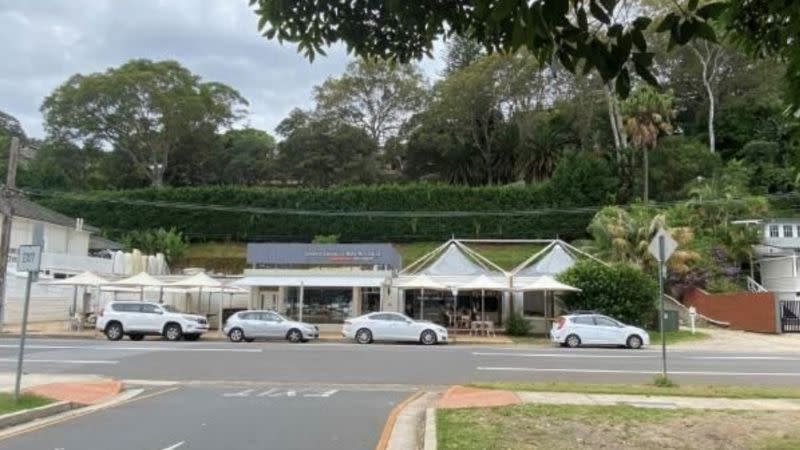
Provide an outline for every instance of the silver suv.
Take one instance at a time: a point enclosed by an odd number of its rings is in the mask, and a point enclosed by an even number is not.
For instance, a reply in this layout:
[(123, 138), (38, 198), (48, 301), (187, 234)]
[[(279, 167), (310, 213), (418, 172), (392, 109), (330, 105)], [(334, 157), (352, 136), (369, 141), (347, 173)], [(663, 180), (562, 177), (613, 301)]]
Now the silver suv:
[(147, 302), (117, 301), (108, 304), (97, 316), (96, 329), (102, 331), (109, 340), (120, 340), (125, 334), (132, 340), (137, 341), (142, 340), (145, 335), (160, 335), (171, 341), (176, 341), (182, 338), (186, 340), (196, 340), (209, 329), (207, 319), (202, 316), (182, 313), (170, 306)]

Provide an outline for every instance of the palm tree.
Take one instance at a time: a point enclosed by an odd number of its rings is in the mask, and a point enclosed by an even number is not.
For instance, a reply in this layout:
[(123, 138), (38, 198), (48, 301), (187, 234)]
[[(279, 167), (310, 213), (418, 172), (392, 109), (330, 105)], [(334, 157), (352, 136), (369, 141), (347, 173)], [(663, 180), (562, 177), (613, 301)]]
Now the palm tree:
[(673, 105), (673, 95), (668, 92), (662, 94), (649, 85), (644, 85), (635, 91), (621, 105), (624, 118), (624, 124), (631, 146), (642, 150), (643, 166), (643, 202), (647, 204), (649, 197), (649, 166), (648, 151), (656, 147), (659, 135), (672, 133), (673, 129), (670, 120), (674, 114)]

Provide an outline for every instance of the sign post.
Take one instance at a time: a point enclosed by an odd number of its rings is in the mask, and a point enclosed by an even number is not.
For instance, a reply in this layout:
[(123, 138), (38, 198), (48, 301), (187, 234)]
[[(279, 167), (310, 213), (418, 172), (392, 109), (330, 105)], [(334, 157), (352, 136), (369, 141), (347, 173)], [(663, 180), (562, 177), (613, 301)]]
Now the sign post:
[(19, 398), (25, 345), (30, 298), (30, 294), (32, 282), (38, 277), (41, 261), (41, 246), (37, 245), (23, 245), (19, 247), (18, 256), (17, 270), (28, 272), (25, 295), (20, 338), (20, 345), (17, 364), (15, 385), (14, 398), (16, 402)]
[(650, 242), (649, 251), (656, 259), (658, 263), (659, 295), (659, 321), (662, 351), (662, 374), (666, 379), (667, 375), (667, 365), (665, 335), (665, 329), (664, 325), (665, 319), (664, 294), (664, 267), (665, 263), (671, 256), (677, 247), (677, 242), (672, 238), (668, 232), (661, 228)]

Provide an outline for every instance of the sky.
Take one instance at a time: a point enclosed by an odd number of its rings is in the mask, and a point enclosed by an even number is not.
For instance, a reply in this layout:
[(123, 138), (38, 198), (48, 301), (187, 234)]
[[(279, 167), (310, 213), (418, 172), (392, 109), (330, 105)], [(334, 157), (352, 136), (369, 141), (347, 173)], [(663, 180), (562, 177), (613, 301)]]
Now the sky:
[[(331, 76), (339, 76), (351, 59), (341, 46), (334, 47), (311, 63), (297, 52), (293, 44), (267, 40), (257, 30), (257, 18), (244, 0), (0, 0), (0, 110), (19, 118), (27, 135), (36, 138), (44, 137), (42, 118), (39, 109), (44, 98), (73, 74), (99, 72), (122, 64), (130, 59), (145, 58), (154, 60), (175, 59), (205, 81), (223, 82), (238, 90), (250, 102), (249, 115), (239, 126), (251, 126), (273, 132), (276, 125), (295, 107), (308, 108), (313, 106), (312, 88)], [(442, 68), (441, 61), (429, 59), (420, 62), (420, 67), (428, 77), (435, 78)]]

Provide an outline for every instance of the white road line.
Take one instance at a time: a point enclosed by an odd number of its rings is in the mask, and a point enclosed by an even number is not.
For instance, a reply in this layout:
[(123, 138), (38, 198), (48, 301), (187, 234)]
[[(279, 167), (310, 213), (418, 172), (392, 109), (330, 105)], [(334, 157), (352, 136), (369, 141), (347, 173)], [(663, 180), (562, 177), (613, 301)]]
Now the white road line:
[(224, 397), (247, 397), (255, 390), (253, 389), (247, 389), (245, 390), (233, 393), (227, 393), (222, 396)]
[(164, 448), (163, 450), (174, 450), (184, 445), (185, 443), (185, 441), (181, 441), (169, 447)]
[(689, 356), (685, 359), (700, 360), (764, 360), (787, 361), (800, 361), (800, 357), (776, 356)]
[[(45, 345), (26, 345), (26, 349), (49, 350), (72, 349), (107, 350), (112, 351), (116, 350), (123, 351), (165, 351), (188, 352), (227, 352), (250, 353), (260, 353), (264, 350), (260, 348), (252, 348), (248, 349), (238, 348), (211, 348), (179, 347), (164, 347), (160, 346), (144, 347), (120, 347), (111, 345), (105, 346)], [(0, 348), (11, 348), (18, 349), (19, 345), (0, 344)]]
[[(513, 367), (476, 367), (480, 371), (497, 371), (520, 372), (547, 372), (570, 373), (595, 373), (618, 374), (642, 374), (651, 375), (660, 374), (662, 371), (652, 370), (625, 370), (603, 369), (585, 369), (553, 368), (535, 368)], [(672, 370), (668, 372), (673, 375), (723, 376), (753, 376), (796, 377), (800, 378), (800, 372), (733, 372), (711, 371), (676, 371)]]
[[(49, 359), (30, 359), (26, 358), (23, 363), (48, 363), (71, 364), (118, 364), (119, 361), (113, 360), (71, 360)], [(0, 358), (0, 363), (16, 363), (18, 359), (14, 358)]]
[(472, 352), (472, 355), (477, 356), (485, 356), (534, 357), (571, 358), (608, 358), (612, 359), (619, 358), (654, 358), (656, 355), (609, 355), (587, 354), (571, 353), (573, 354), (564, 353), (560, 354), (540, 353), (508, 353), (486, 352)]

